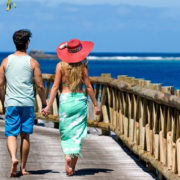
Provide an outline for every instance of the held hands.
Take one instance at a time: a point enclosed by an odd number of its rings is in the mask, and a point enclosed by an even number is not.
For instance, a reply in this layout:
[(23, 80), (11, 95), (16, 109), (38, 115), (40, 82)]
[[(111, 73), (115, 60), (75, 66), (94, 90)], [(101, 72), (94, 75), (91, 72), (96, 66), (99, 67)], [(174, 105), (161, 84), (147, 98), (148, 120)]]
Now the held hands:
[(99, 107), (100, 106), (95, 106), (94, 108), (96, 116), (97, 115), (99, 115), (101, 111)]
[(43, 116), (47, 117), (50, 113), (50, 109), (47, 105), (45, 108), (43, 108), (41, 112), (42, 112)]

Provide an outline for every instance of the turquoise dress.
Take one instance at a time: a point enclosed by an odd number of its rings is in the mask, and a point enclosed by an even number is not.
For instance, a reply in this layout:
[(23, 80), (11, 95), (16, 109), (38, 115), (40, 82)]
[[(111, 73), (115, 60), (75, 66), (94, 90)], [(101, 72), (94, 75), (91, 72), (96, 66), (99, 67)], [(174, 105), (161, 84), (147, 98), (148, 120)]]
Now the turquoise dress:
[(74, 155), (77, 156), (81, 155), (81, 144), (82, 138), (86, 137), (87, 135), (87, 97), (83, 94), (85, 93), (63, 93), (60, 95), (59, 112), (60, 120), (60, 124), (59, 128), (61, 136), (61, 146), (63, 151), (65, 155), (69, 155), (73, 157)]

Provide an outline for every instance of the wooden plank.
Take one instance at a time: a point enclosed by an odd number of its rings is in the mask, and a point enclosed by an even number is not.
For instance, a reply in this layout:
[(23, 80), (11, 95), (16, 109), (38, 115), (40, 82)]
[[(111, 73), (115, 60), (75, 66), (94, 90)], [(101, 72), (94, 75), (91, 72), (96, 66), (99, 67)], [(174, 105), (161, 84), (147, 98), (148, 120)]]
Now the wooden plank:
[(142, 99), (140, 99), (139, 106), (139, 114), (140, 120), (139, 118), (140, 130), (140, 145), (143, 149), (144, 151), (145, 147), (145, 128), (143, 124), (144, 119), (143, 118), (144, 110), (142, 102)]
[(172, 132), (169, 131), (167, 134), (167, 166), (170, 171), (172, 168)]
[(54, 116), (58, 116), (59, 113), (57, 103), (57, 99), (55, 98), (52, 106), (53, 108), (53, 114)]
[(135, 133), (136, 135), (136, 119), (137, 107), (137, 103), (136, 98), (134, 94), (132, 94), (132, 107), (133, 105), (132, 111), (133, 125), (133, 141), (135, 142), (136, 137)]
[(50, 93), (50, 87), (51, 81), (49, 79), (47, 82), (47, 87), (46, 85), (45, 92), (46, 98), (47, 100)]
[(42, 109), (42, 104), (41, 100), (39, 96), (39, 94), (36, 94), (37, 108), (39, 109), (36, 111), (41, 113)]
[(152, 144), (152, 139), (151, 141), (152, 137), (150, 134), (150, 120), (151, 122), (150, 117), (150, 107), (147, 101), (146, 110), (146, 122), (147, 120), (146, 127), (146, 148), (147, 146), (146, 150), (150, 152), (151, 152)]
[(124, 133), (123, 128), (124, 124), (123, 126), (123, 119), (122, 115), (123, 117), (122, 112), (123, 111), (122, 108), (123, 108), (122, 101), (121, 96), (122, 98), (120, 90), (118, 93), (119, 105), (119, 113), (118, 117), (119, 119), (119, 129), (121, 134), (123, 134)]
[(178, 138), (176, 142), (177, 150), (177, 164), (178, 174), (180, 177), (180, 138)]
[(165, 166), (167, 163), (167, 162), (166, 158), (167, 154), (166, 150), (167, 144), (166, 138), (164, 138), (165, 136), (165, 126), (166, 128), (165, 124), (165, 120), (163, 110), (162, 108), (164, 107), (160, 106), (160, 117), (161, 131), (159, 132), (160, 140), (160, 160)]
[(152, 116), (151, 114), (152, 118), (151, 116), (153, 123), (153, 132), (152, 130), (153, 134), (153, 141), (152, 139), (153, 145), (153, 153), (156, 159), (159, 159), (159, 152), (158, 154), (159, 150), (159, 140), (158, 142), (159, 137), (157, 136), (159, 136), (158, 131), (158, 123), (156, 110), (155, 105), (156, 104), (152, 103)]
[(109, 123), (109, 119), (107, 109), (108, 108), (104, 105), (102, 105), (102, 110), (103, 118), (103, 122), (108, 123)]

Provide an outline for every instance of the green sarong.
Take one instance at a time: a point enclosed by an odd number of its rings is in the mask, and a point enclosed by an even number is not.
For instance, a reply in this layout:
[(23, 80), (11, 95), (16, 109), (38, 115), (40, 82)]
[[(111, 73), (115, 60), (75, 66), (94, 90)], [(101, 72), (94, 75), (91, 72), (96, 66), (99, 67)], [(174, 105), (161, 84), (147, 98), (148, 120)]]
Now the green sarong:
[(65, 155), (76, 156), (80, 155), (81, 153), (81, 139), (87, 136), (87, 97), (83, 94), (85, 93), (63, 93), (60, 95), (59, 112), (60, 120), (60, 124), (59, 128), (61, 136), (61, 146), (63, 151)]

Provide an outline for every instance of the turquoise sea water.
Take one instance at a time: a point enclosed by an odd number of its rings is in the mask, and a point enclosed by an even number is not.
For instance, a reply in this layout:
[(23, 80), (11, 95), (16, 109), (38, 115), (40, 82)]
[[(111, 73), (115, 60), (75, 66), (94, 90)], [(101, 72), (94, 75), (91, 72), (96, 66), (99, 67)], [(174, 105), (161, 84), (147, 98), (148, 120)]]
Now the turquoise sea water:
[[(99, 76), (103, 73), (111, 73), (111, 76), (115, 78), (119, 75), (125, 75), (132, 76), (136, 78), (143, 78), (146, 80), (151, 80), (152, 83), (161, 83), (165, 86), (173, 86), (177, 89), (180, 89), (180, 54), (176, 53), (177, 54), (168, 53), (170, 54), (164, 53), (91, 53), (89, 57), (88, 65), (89, 69), (89, 76)], [(56, 65), (60, 60), (50, 60), (44, 59), (39, 61), (42, 73), (54, 73)], [(0, 53), (0, 60), (1, 60), (9, 53)]]

